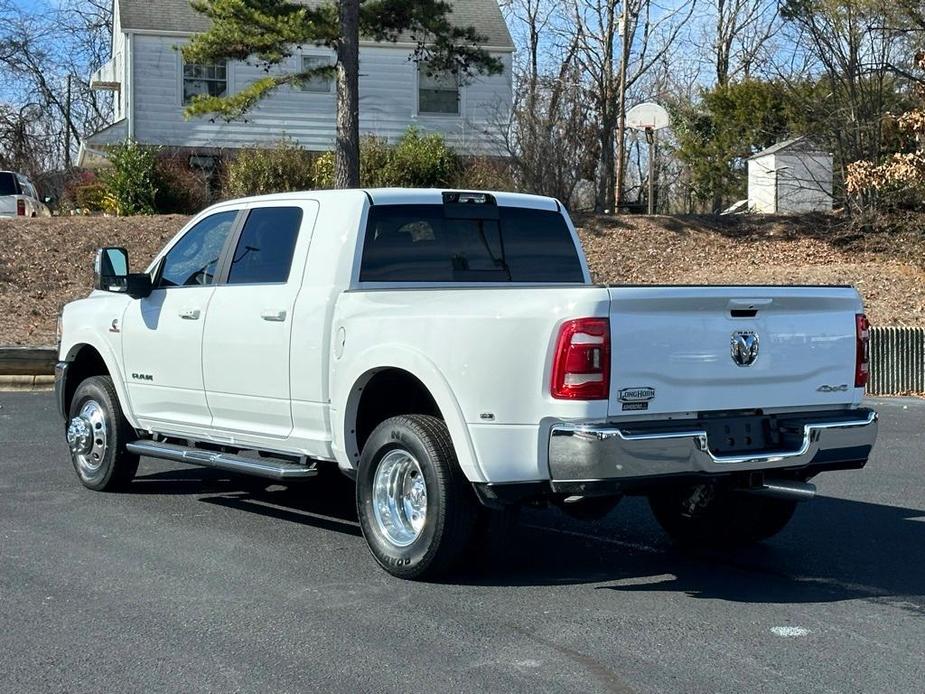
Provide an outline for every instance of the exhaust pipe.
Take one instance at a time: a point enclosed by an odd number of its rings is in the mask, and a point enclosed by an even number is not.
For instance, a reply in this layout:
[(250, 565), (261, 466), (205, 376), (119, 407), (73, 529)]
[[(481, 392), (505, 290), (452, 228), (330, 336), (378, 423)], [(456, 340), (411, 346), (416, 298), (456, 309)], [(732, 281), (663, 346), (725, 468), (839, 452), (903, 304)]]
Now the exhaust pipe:
[(816, 486), (810, 483), (785, 480), (766, 480), (759, 486), (749, 488), (742, 490), (752, 494), (793, 501), (809, 501), (814, 498), (816, 491)]

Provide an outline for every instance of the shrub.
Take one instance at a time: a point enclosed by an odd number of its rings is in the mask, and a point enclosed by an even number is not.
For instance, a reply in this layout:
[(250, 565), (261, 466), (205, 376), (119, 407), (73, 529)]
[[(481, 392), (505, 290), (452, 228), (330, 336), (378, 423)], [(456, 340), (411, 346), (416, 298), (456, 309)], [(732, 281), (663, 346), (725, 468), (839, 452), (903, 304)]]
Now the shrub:
[(413, 126), (405, 132), (391, 152), (381, 185), (387, 185), (405, 187), (441, 187), (451, 185), (457, 178), (460, 167), (458, 157), (439, 134), (423, 134)]
[(107, 191), (105, 184), (98, 182), (91, 182), (73, 188), (69, 195), (68, 202), (72, 204), (77, 208), (83, 210), (88, 210), (92, 212), (98, 212), (104, 210), (104, 201)]
[(310, 189), (314, 186), (313, 155), (300, 147), (297, 143), (289, 139), (282, 139), (270, 147), (241, 150), (228, 165), (225, 173), (223, 191), (227, 197), (236, 197)]
[(131, 141), (112, 146), (109, 151), (108, 156), (111, 166), (101, 174), (106, 191), (105, 209), (114, 214), (121, 215), (152, 214), (155, 209), (155, 197), (157, 190), (155, 179), (155, 162), (156, 150)]
[[(440, 134), (422, 135), (416, 128), (409, 128), (395, 146), (390, 146), (385, 138), (370, 136), (363, 137), (360, 146), (360, 185), (364, 187), (440, 187), (452, 185), (460, 170), (458, 157), (445, 143)], [(334, 184), (334, 152), (326, 152), (316, 157), (313, 168), (313, 183), (316, 188), (331, 188)]]
[(462, 161), (460, 171), (454, 184), (456, 188), (477, 190), (511, 191), (516, 189), (509, 163), (501, 158), (481, 156), (483, 157), (471, 157)]
[(155, 199), (155, 207), (158, 213), (171, 213), (191, 215), (197, 213), (207, 206), (209, 202), (208, 180), (205, 175), (190, 168), (184, 157), (159, 157), (155, 164), (155, 177), (157, 188)]
[(395, 185), (391, 179), (391, 167), (394, 156), (394, 148), (389, 145), (387, 139), (374, 136), (367, 136), (361, 141), (360, 152), (360, 177), (361, 185), (365, 187), (385, 187)]
[(312, 167), (312, 174), (313, 186), (318, 189), (329, 189), (334, 187), (334, 174), (335, 158), (333, 152), (329, 151), (317, 156), (314, 160)]

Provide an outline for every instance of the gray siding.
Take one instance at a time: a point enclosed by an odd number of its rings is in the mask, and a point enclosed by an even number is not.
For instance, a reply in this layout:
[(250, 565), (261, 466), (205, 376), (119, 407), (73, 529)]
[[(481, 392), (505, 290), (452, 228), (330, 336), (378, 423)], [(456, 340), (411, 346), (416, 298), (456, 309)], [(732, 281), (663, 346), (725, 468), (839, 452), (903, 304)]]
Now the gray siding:
[[(248, 114), (245, 120), (228, 123), (207, 118), (183, 119), (181, 58), (175, 47), (183, 39), (135, 34), (132, 45), (133, 61), (135, 137), (140, 142), (173, 146), (212, 148), (232, 148), (271, 142), (287, 135), (309, 150), (327, 150), (333, 148), (335, 133), (335, 95), (305, 92), (283, 87)], [(417, 114), (417, 67), (408, 59), (409, 49), (393, 46), (363, 46), (361, 50), (360, 108), (362, 132), (395, 139), (412, 124), (427, 132), (435, 131), (445, 134), (449, 144), (462, 153), (492, 153), (492, 138), (484, 133), (493, 127), (498, 110), (508, 108), (511, 101), (510, 53), (500, 54), (506, 66), (502, 75), (476, 79), (461, 89), (461, 117), (426, 116)], [(234, 62), (228, 70), (229, 88), (236, 92), (263, 74), (258, 68)], [(301, 58), (295, 55), (285, 69), (295, 72)], [(306, 50), (305, 54), (316, 54), (317, 50)]]

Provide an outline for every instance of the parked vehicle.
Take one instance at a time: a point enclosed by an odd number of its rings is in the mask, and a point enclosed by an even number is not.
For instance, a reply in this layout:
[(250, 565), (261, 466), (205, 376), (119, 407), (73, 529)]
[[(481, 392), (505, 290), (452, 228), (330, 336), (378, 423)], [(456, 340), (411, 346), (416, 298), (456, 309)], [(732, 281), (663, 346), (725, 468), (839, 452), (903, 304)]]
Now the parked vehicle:
[(679, 542), (742, 543), (766, 539), (785, 527), (798, 501), (813, 497), (811, 478), (823, 471), (864, 467), (876, 438), (877, 414), (861, 405), (868, 373), (868, 325), (858, 293), (850, 287), (594, 286), (574, 227), (557, 200), (518, 194), (423, 190), (352, 190), (295, 193), (224, 202), (201, 213), (179, 232), (143, 273), (131, 273), (124, 249), (102, 248), (96, 260), (96, 292), (64, 307), (56, 391), (74, 467), (86, 488), (111, 491), (131, 481), (142, 455), (289, 481), (306, 479), (333, 465), (355, 480), (359, 522), (374, 558), (395, 576), (418, 579), (451, 569), (523, 503), (551, 503), (582, 517), (603, 516), (626, 494), (647, 495), (658, 522)]
[(0, 217), (25, 217), (52, 216), (45, 200), (40, 199), (34, 184), (26, 177), (18, 173), (7, 171), (0, 171)]

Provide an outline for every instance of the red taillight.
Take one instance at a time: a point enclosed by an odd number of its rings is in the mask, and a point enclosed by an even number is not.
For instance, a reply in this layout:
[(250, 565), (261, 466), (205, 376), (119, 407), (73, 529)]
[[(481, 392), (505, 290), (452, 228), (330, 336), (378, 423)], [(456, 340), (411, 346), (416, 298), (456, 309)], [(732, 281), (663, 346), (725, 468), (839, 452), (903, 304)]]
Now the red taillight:
[(25, 201), (22, 199), (17, 199), (17, 216), (25, 216), (26, 214)]
[(609, 320), (605, 318), (583, 318), (565, 322), (561, 327), (558, 335), (552, 371), (551, 395), (557, 399), (596, 400), (608, 398), (610, 369), (610, 339)]
[(870, 338), (870, 324), (865, 314), (856, 314), (856, 358), (855, 387), (864, 387), (868, 384), (870, 369), (870, 350), (869, 346)]

